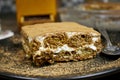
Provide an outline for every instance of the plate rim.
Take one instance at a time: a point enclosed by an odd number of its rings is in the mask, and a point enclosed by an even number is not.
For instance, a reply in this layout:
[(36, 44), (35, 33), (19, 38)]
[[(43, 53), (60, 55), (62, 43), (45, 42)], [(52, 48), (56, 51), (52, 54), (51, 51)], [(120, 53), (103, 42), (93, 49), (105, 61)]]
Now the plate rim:
[(68, 80), (69, 78), (69, 80), (76, 79), (81, 79), (79, 80), (86, 79), (94, 79), (103, 77), (108, 76), (113, 74), (118, 73), (120, 72), (120, 67), (118, 67), (116, 68), (110, 69), (98, 72), (86, 75), (80, 76), (79, 74), (78, 76), (79, 72), (75, 77), (75, 73), (74, 75), (70, 74), (72, 75), (64, 75), (64, 78), (63, 76), (61, 77), (62, 76), (54, 77), (44, 77), (46, 76), (42, 77), (44, 76), (34, 77), (28, 77), (16, 74), (8, 72), (0, 72), (0, 77), (8, 79), (12, 78), (10, 79), (18, 79), (31, 80), (60, 80), (64, 79)]

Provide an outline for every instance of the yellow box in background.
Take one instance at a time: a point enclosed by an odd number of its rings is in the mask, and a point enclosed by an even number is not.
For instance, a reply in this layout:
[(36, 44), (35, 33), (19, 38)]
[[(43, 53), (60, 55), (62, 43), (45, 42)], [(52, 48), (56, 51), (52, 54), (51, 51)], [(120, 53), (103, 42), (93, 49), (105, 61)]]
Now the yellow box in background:
[(57, 12), (56, 9), (56, 0), (16, 0), (17, 17), (17, 21), (19, 26), (27, 25), (32, 24), (39, 23), (50, 22), (54, 22), (56, 17)]

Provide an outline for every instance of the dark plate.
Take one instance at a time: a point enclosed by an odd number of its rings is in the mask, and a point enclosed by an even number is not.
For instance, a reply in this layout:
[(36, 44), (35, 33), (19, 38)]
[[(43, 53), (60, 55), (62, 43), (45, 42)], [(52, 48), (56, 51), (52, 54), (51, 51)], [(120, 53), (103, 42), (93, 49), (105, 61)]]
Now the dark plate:
[[(13, 42), (17, 40), (15, 39), (20, 39), (18, 38), (20, 37), (16, 38), (18, 36), (2, 41), (0, 41), (0, 49), (4, 48), (2, 49), (5, 51), (1, 51), (0, 54), (0, 78), (12, 80), (14, 79), (31, 80), (29, 79), (36, 80), (57, 80), (69, 79), (74, 80), (72, 79), (86, 80), (86, 79), (88, 80), (101, 78), (111, 76), (115, 74), (120, 72), (120, 58), (110, 57), (109, 55), (109, 57), (105, 55), (98, 55), (96, 58), (88, 60), (77, 62), (60, 63), (61, 67), (60, 68), (61, 71), (64, 68), (68, 69), (66, 70), (70, 70), (74, 67), (77, 68), (72, 70), (77, 73), (79, 72), (79, 74), (69, 75), (64, 75), (64, 69), (61, 75), (63, 75), (64, 76), (52, 77), (40, 77), (42, 76), (36, 77), (26, 77), (31, 75), (27, 75), (21, 76), (24, 75), (20, 73), (24, 71), (32, 72), (31, 71), (32, 69), (36, 70), (41, 71), (41, 74), (44, 70), (47, 74), (46, 67), (49, 72), (50, 75), (51, 73), (50, 71), (59, 72), (59, 69), (53, 70), (53, 68), (58, 68), (59, 64), (52, 65), (48, 67), (48, 66), (43, 67), (39, 68), (33, 67), (33, 64), (31, 67), (31, 61), (29, 60), (24, 59), (24, 55), (25, 55), (22, 49), (22, 47), (20, 41), (15, 42)], [(115, 42), (120, 44), (120, 38), (118, 37), (120, 34), (120, 32), (110, 32), (110, 34), (108, 34), (112, 37), (112, 41), (116, 41)], [(89, 73), (83, 74), (83, 73), (86, 69)], [(95, 68), (94, 70), (90, 71), (88, 70)], [(21, 72), (17, 73), (16, 70)], [(11, 70), (11, 73), (9, 73), (9, 70)], [(79, 64), (83, 64), (81, 65), (79, 67)], [(82, 70), (79, 68), (83, 68)], [(31, 76), (33, 75), (34, 76), (33, 73)], [(101, 67), (103, 68), (100, 68)]]
[[(102, 80), (106, 80), (110, 79), (112, 80), (116, 79), (116, 77), (112, 79), (112, 78), (109, 77), (115, 74), (120, 72), (120, 65), (118, 65), (120, 61), (120, 60), (117, 61), (113, 60), (109, 60), (106, 58), (101, 57), (97, 59), (99, 61), (97, 62), (95, 63), (100, 63), (99, 65), (105, 66), (104, 65), (104, 61), (107, 61), (107, 63), (111, 63), (115, 61), (117, 63), (115, 64), (110, 68), (112, 69), (108, 69), (108, 66), (106, 70), (104, 70), (96, 72), (91, 73), (81, 76), (78, 74), (74, 75), (70, 75), (62, 76), (54, 78), (50, 77), (26, 77), (27, 75), (24, 76), (16, 74), (13, 73), (15, 69), (17, 68), (18, 69), (23, 70), (23, 68), (27, 71), (25, 67), (24, 66), (27, 62), (30, 67), (30, 64), (26, 61), (23, 59), (24, 61), (24, 63), (22, 63), (22, 61), (21, 60), (22, 56), (21, 58), (17, 52), (21, 53), (21, 47), (22, 47), (20, 42), (19, 35), (18, 36), (14, 35), (16, 36), (14, 37), (9, 40), (0, 41), (0, 49), (1, 49), (5, 50), (0, 52), (4, 54), (0, 54), (0, 80), (1, 78), (5, 79), (14, 80), (14, 79), (19, 80), (17, 79), (27, 80), (31, 80), (29, 79), (36, 80), (48, 80), (52, 79), (56, 80), (61, 79), (76, 79), (83, 80), (87, 79), (88, 80), (101, 78), (106, 77), (108, 77), (108, 79), (100, 79)], [(10, 28), (11, 29), (16, 32), (19, 32), (15, 30), (17, 26), (16, 24), (16, 20), (15, 15), (11, 17), (11, 15), (8, 15), (8, 14), (4, 16), (2, 16), (3, 27), (6, 29)], [(120, 36), (119, 38), (120, 32), (111, 33), (112, 35), (111, 37), (112, 41), (115, 41), (115, 43), (120, 43)], [(17, 63), (17, 64), (18, 65), (14, 66), (15, 65), (14, 63), (11, 67), (16, 68), (12, 70), (11, 73), (9, 73), (6, 71), (1, 71), (3, 70), (1, 68), (6, 69), (8, 63), (13, 62)], [(91, 65), (95, 61), (91, 61), (91, 64), (85, 65), (87, 66)], [(16, 55), (18, 55), (14, 58), (16, 59), (13, 59), (15, 54)], [(10, 16), (9, 20), (7, 17), (7, 16), (9, 16)], [(21, 61), (20, 63), (18, 63), (17, 62), (17, 61)], [(23, 64), (23, 66), (21, 68), (21, 64)], [(7, 51), (7, 53), (9, 52), (10, 54), (6, 54)], [(10, 67), (8, 67), (7, 68), (7, 69), (10, 69)], [(75, 13), (77, 12), (71, 11)], [(6, 66), (4, 66), (2, 65), (6, 65)], [(118, 66), (117, 67), (117, 68), (114, 67)], [(80, 15), (79, 12), (78, 14)], [(20, 58), (19, 60), (17, 59)], [(105, 64), (108, 65), (110, 64)], [(71, 19), (71, 16), (70, 17)]]
[[(75, 79), (74, 80), (76, 79), (83, 80), (99, 79), (101, 78), (102, 79), (106, 79), (106, 77), (107, 77), (111, 78), (109, 77), (115, 74), (117, 74), (118, 74), (120, 71), (120, 68), (114, 68), (116, 69), (112, 69), (104, 71), (99, 72), (92, 74), (81, 76), (79, 76), (79, 74), (74, 75), (70, 75), (58, 77), (54, 78), (50, 77), (45, 78), (47, 77), (34, 77), (36, 78), (32, 77), (26, 77), (17, 75), (10, 73), (4, 72), (0, 72), (0, 78), (5, 79), (13, 80), (14, 79), (19, 80), (17, 79), (28, 80), (64, 80), (62, 79), (66, 80), (64, 79), (69, 80), (67, 79), (71, 80)], [(113, 77), (116, 77), (117, 79), (118, 75), (117, 75), (117, 77), (115, 76)], [(113, 79), (108, 79), (111, 80)]]

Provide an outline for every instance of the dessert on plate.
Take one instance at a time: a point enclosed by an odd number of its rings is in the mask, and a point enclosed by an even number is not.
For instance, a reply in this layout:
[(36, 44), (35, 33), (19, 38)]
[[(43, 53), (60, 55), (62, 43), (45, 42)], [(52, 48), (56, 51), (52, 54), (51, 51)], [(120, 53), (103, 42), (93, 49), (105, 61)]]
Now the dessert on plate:
[(38, 24), (23, 26), (21, 31), (22, 35), (22, 44), (24, 49), (26, 53), (26, 57), (30, 58), (32, 59), (34, 64), (38, 66), (41, 66), (49, 63), (50, 64), (54, 64), (52, 63), (57, 62), (66, 61), (64, 62), (71, 61), (77, 61), (84, 60), (88, 59), (93, 58), (99, 53), (100, 53), (102, 48), (101, 39), (101, 35), (100, 33), (96, 31), (92, 28), (87, 27), (74, 22), (57, 22), (55, 23), (46, 23)]

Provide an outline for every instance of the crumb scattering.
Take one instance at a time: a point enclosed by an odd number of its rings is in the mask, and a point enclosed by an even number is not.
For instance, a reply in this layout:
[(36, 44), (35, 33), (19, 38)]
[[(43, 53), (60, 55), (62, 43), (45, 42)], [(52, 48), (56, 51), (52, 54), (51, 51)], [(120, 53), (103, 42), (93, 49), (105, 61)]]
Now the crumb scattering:
[[(26, 59), (25, 56), (23, 49), (22, 51), (22, 46), (20, 41), (20, 37), (13, 36), (15, 37), (13, 38), (11, 38), (4, 41), (4, 44), (1, 40), (0, 43), (0, 71), (3, 72), (8, 72), (18, 75), (22, 76), (37, 77), (35, 76), (39, 77), (42, 76), (49, 77), (47, 76), (55, 77), (67, 75), (72, 75), (79, 74), (80, 76), (84, 75), (91, 74), (102, 71), (106, 70), (120, 67), (120, 58), (116, 59), (117, 60), (112, 60), (107, 58), (103, 56), (97, 55), (97, 57), (93, 59), (83, 61), (73, 62), (68, 62), (56, 63), (52, 65), (41, 67), (35, 67), (30, 60)], [(19, 40), (13, 40), (17, 38)], [(18, 42), (14, 42), (14, 41), (18, 41)], [(6, 48), (8, 49), (5, 49)]]

